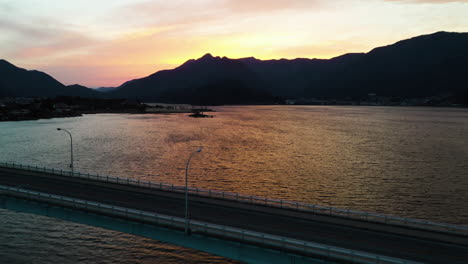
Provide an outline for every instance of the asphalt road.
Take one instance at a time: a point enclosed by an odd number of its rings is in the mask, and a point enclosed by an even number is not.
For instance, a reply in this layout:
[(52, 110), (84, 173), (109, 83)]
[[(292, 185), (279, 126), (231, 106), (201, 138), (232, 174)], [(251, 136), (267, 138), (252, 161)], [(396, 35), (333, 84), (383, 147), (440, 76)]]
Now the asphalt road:
[[(466, 242), (467, 238), (453, 237), (453, 239), (444, 235), (443, 239), (439, 239), (438, 234), (428, 234), (428, 239), (415, 234), (422, 232), (398, 227), (399, 235), (392, 231), (396, 228), (389, 228), (384, 225), (370, 224), (365, 222), (357, 223), (353, 221), (302, 213), (276, 208), (269, 208), (215, 199), (195, 197), (190, 198), (190, 218), (196, 220), (303, 240), (310, 241), (404, 259), (428, 263), (468, 263), (468, 247)], [(57, 178), (41, 174), (0, 168), (0, 184), (98, 202), (180, 217), (184, 217), (184, 194), (160, 191), (149, 191), (148, 189), (133, 187), (129, 189), (121, 188), (115, 184), (102, 183), (98, 186), (95, 181)]]

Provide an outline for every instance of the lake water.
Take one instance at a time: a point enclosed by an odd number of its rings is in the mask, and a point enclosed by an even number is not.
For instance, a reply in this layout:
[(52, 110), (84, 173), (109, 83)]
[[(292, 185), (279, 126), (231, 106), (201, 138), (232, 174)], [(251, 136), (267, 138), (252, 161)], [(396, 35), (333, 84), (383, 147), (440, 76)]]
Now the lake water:
[[(468, 109), (447, 108), (326, 106), (243, 106), (239, 107), (217, 107), (216, 117), (211, 119), (193, 119), (184, 114), (156, 115), (104, 114), (61, 119), (0, 123), (0, 161), (12, 162), (67, 169), (69, 161), (69, 139), (67, 134), (56, 130), (58, 126), (67, 129), (74, 135), (75, 171), (113, 175), (183, 185), (185, 161), (196, 146), (203, 145), (204, 149), (191, 160), (190, 186), (300, 201), (316, 204), (459, 224), (468, 226)], [(199, 252), (129, 235), (48, 218), (0, 210), (0, 259), (12, 263), (226, 263), (233, 261)]]

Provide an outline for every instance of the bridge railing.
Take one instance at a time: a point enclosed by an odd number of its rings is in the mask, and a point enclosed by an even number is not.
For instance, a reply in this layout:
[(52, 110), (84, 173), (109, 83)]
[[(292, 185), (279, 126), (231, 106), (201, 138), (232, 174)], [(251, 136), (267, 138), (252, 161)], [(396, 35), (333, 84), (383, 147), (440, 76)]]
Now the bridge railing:
[[(328, 259), (342, 260), (348, 263), (359, 263), (366, 264), (370, 263), (393, 264), (410, 264), (417, 263), (400, 259), (357, 251), (310, 242), (256, 232), (198, 221), (191, 220), (190, 225), (191, 233), (203, 235), (221, 237), (250, 244), (258, 245), (283, 250), (290, 252), (301, 252), (307, 255), (312, 255), (324, 257)], [(87, 211), (100, 214), (110, 215), (157, 225), (183, 230), (185, 226), (185, 219), (161, 214), (143, 211), (100, 203), (78, 199), (28, 190), (20, 188), (4, 186), (0, 186), (0, 195), (4, 195), (36, 201), (54, 204)]]
[[(313, 213), (315, 214), (346, 218), (370, 222), (401, 226), (439, 232), (468, 236), (468, 227), (456, 225), (402, 217), (390, 216), (382, 214), (364, 212), (350, 209), (343, 209), (325, 206), (269, 198), (250, 195), (250, 196), (237, 193), (225, 192), (189, 187), (188, 190), (190, 194), (205, 197), (221, 199), (263, 206), (274, 207)], [(185, 187), (177, 185), (136, 180), (128, 178), (123, 178), (76, 172), (73, 174), (69, 171), (58, 170), (42, 167), (0, 162), (0, 167), (26, 170), (28, 171), (46, 173), (60, 176), (87, 179), (111, 183), (161, 190), (176, 192), (180, 193), (185, 192)]]

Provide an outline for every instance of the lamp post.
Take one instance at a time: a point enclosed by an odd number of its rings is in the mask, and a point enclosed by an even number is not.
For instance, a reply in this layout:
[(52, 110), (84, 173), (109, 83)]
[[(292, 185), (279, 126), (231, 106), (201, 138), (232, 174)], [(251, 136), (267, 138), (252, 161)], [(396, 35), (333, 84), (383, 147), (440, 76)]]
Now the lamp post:
[(199, 147), (196, 151), (192, 152), (186, 164), (185, 184), (185, 233), (186, 235), (190, 235), (189, 232), (189, 225), (188, 206), (188, 174), (190, 162), (193, 156), (197, 153), (202, 151), (202, 147)]
[(71, 139), (70, 143), (71, 143), (70, 147), (71, 153), (71, 161), (70, 166), (72, 175), (74, 173), (73, 158), (73, 141), (71, 133), (67, 130), (62, 128), (57, 128), (58, 131), (65, 131), (70, 137), (70, 141)]

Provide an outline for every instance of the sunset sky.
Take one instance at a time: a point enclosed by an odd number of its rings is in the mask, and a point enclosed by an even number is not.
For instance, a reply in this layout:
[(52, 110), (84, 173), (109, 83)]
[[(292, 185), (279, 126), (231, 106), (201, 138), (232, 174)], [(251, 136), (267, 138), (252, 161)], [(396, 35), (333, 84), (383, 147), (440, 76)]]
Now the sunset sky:
[(390, 44), (402, 39), (438, 31), (468, 32), (468, 0), (259, 0), (194, 0), (190, 1), (174, 0), (85, 0), (75, 1), (53, 0), (0, 0), (0, 57), (20, 67), (44, 71), (65, 84), (79, 83), (90, 87), (117, 86), (130, 79), (143, 77), (159, 70), (173, 68), (191, 58), (197, 58), (208, 52), (214, 55), (236, 58), (253, 56), (260, 59), (271, 59), (305, 57), (310, 58), (329, 58), (350, 52), (366, 52), (375, 47)]

